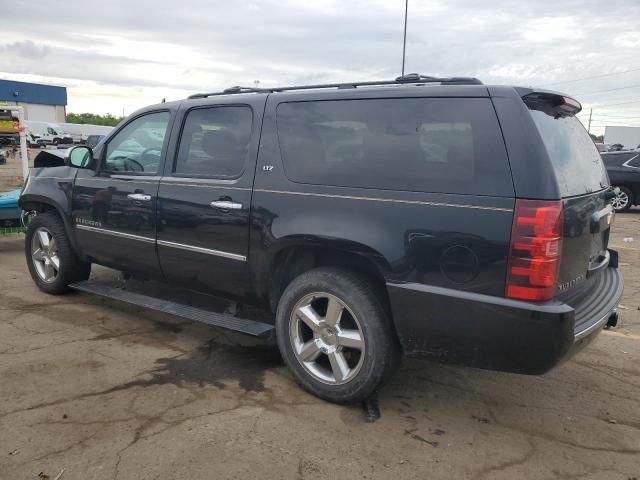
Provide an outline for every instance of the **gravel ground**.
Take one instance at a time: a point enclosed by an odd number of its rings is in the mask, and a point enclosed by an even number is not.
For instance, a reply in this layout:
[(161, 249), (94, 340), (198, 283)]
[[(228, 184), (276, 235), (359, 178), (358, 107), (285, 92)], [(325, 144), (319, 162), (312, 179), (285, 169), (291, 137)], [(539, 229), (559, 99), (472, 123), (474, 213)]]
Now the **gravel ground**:
[[(366, 424), (360, 406), (343, 407), (325, 403), (299, 389), (281, 362), (277, 350), (213, 328), (83, 294), (52, 297), (36, 290), (23, 263), (23, 235), (0, 236), (0, 434), (0, 479), (38, 479), (40, 474), (62, 479), (313, 478), (546, 479), (563, 478), (631, 480), (640, 477), (640, 211), (617, 216), (611, 243), (619, 250), (626, 283), (619, 328), (604, 333), (575, 358), (542, 377), (522, 376), (441, 365), (418, 360), (405, 361), (395, 378), (380, 394), (381, 420)], [(96, 268), (95, 276), (111, 275), (109, 270)]]

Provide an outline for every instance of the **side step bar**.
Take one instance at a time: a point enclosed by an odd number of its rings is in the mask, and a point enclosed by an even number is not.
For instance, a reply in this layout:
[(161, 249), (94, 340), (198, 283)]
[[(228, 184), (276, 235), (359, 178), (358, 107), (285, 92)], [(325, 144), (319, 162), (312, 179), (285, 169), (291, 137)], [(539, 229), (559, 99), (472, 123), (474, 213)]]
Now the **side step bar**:
[(86, 280), (69, 285), (72, 289), (101, 296), (173, 315), (217, 327), (225, 328), (263, 339), (270, 339), (274, 333), (274, 326), (269, 324), (236, 317), (228, 314), (218, 313), (150, 296), (140, 294), (120, 289), (96, 281)]

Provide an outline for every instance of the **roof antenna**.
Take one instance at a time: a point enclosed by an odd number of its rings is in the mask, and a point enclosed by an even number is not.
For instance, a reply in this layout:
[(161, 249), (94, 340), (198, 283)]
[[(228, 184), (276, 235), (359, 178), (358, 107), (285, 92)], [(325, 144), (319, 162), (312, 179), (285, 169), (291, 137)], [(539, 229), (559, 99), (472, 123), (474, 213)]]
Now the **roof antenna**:
[(405, 6), (404, 27), (403, 43), (402, 60), (402, 67), (401, 76), (404, 77), (405, 73), (405, 63), (406, 41), (407, 26), (408, 4), (408, 0), (405, 0)]

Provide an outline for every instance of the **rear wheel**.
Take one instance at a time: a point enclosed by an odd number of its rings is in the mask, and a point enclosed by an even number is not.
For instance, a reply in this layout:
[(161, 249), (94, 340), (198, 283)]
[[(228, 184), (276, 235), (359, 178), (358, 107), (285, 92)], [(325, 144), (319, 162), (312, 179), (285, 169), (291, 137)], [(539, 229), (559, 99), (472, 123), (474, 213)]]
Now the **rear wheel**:
[(68, 285), (75, 282), (88, 279), (90, 272), (91, 264), (80, 260), (71, 246), (65, 231), (63, 222), (58, 215), (52, 212), (46, 212), (35, 216), (29, 223), (26, 231), (25, 251), (26, 259), (31, 276), (38, 287), (46, 293), (57, 294), (69, 291)]
[(351, 403), (365, 400), (377, 390), (397, 366), (400, 352), (388, 315), (374, 288), (362, 277), (340, 269), (323, 267), (304, 273), (292, 281), (283, 294), (278, 305), (276, 328), (279, 348), (286, 363), (296, 379), (304, 388), (322, 399), (338, 403)]
[(612, 201), (612, 204), (616, 212), (623, 212), (629, 210), (633, 204), (633, 194), (629, 188), (623, 187), (618, 187), (619, 191)]

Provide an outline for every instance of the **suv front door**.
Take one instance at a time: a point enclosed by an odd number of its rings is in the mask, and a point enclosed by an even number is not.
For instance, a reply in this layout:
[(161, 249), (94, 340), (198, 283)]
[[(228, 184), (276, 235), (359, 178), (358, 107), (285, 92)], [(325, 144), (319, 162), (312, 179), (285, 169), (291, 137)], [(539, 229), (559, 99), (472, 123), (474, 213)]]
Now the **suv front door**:
[(152, 276), (161, 276), (156, 250), (156, 229), (155, 214), (159, 179), (167, 144), (169, 128), (172, 116), (170, 110), (145, 113), (134, 118), (118, 130), (97, 153), (98, 171), (79, 169), (73, 189), (73, 218), (75, 222), (77, 239), (80, 249), (94, 262), (129, 272), (137, 272)]
[(174, 158), (165, 164), (165, 174), (161, 180), (158, 195), (158, 254), (165, 277), (186, 287), (207, 291), (218, 291), (225, 294), (244, 295), (248, 285), (247, 263), (251, 196), (259, 138), (261, 120), (264, 108), (264, 98), (256, 97), (240, 104), (231, 99), (219, 100), (207, 104), (186, 102), (181, 109), (182, 122), (176, 122), (173, 138), (178, 138), (170, 150), (175, 152)]

